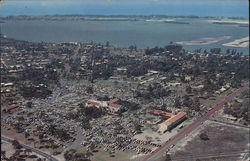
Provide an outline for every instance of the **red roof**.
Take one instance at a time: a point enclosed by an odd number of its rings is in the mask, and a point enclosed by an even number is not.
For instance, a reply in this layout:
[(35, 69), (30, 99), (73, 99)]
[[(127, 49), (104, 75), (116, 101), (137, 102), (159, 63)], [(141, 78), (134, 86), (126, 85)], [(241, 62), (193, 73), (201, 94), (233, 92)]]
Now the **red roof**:
[(12, 109), (14, 109), (20, 106), (14, 104), (12, 105), (6, 106), (5, 105), (4, 110), (8, 111)]
[(174, 123), (187, 115), (186, 114), (185, 112), (179, 112), (178, 114), (165, 121), (164, 123), (168, 126)]
[(97, 105), (95, 106), (100, 106), (100, 103), (92, 101), (88, 101), (88, 104)]
[(108, 103), (108, 104), (112, 104), (118, 101), (120, 99), (117, 98), (113, 98), (115, 99), (111, 99)]

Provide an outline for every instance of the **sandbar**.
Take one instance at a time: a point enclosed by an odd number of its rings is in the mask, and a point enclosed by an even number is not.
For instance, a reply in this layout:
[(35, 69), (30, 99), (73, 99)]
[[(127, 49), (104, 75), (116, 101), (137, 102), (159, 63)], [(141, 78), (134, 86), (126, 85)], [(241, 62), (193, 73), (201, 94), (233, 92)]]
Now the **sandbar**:
[(223, 44), (223, 46), (236, 47), (249, 47), (249, 36), (244, 38), (234, 40), (234, 41), (227, 43)]
[(230, 36), (222, 36), (224, 37), (210, 38), (204, 38), (197, 40), (188, 41), (184, 41), (176, 42), (177, 44), (184, 45), (207, 45), (211, 44), (216, 43), (223, 40), (229, 39), (232, 37)]

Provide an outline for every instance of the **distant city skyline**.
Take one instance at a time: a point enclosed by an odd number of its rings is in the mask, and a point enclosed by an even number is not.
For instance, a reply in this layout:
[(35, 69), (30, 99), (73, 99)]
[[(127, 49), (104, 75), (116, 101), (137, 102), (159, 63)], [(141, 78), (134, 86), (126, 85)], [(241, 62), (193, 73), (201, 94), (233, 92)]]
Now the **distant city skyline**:
[(97, 14), (112, 15), (160, 15), (158, 14), (174, 16), (182, 15), (186, 16), (190, 15), (201, 16), (231, 17), (241, 17), (248, 18), (248, 8), (249, 10), (248, 0), (181, 0), (125, 0), (81, 0), (6, 0), (1, 2), (0, 9), (0, 16), (21, 15), (42, 15), (65, 14), (89, 14), (93, 15)]

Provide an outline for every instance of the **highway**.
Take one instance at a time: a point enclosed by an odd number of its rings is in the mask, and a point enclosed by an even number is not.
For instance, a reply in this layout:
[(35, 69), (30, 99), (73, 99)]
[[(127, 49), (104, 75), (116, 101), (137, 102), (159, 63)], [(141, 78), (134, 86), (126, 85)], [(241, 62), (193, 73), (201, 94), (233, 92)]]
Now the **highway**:
[[(31, 147), (24, 144), (19, 143), (21, 144), (20, 145), (27, 149), (29, 149), (33, 152), (38, 154), (44, 157), (50, 161), (58, 161), (58, 160), (50, 155), (47, 154), (43, 152)], [(1, 140), (5, 141), (12, 144), (12, 142), (13, 140), (3, 136), (1, 136)]]
[[(161, 147), (157, 149), (150, 154), (139, 159), (142, 161), (156, 161), (160, 160), (165, 157), (165, 152), (171, 147), (169, 146), (174, 146), (177, 142), (181, 140), (191, 133), (203, 124), (204, 120), (205, 122), (206, 120), (197, 119), (193, 121), (193, 123), (186, 127), (182, 129), (179, 133), (168, 140), (164, 143), (163, 143)], [(216, 112), (222, 109), (224, 104), (231, 101), (238, 95), (243, 91), (247, 89), (248, 86), (243, 86), (245, 87), (240, 88), (224, 98), (223, 100), (213, 106), (213, 108), (202, 116), (204, 118), (209, 118)]]

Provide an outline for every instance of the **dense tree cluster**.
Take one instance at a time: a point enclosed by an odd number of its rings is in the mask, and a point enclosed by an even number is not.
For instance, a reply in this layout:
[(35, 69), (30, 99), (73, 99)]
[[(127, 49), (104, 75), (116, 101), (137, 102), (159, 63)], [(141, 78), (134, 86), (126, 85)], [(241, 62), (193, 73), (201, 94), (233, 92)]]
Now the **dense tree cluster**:
[(237, 118), (243, 118), (244, 122), (245, 120), (244, 124), (246, 124), (250, 125), (250, 112), (249, 108), (250, 104), (250, 94), (249, 90), (246, 90), (246, 91), (242, 93), (241, 97), (243, 101), (241, 102), (234, 102), (231, 106), (230, 108), (227, 104), (224, 110), (224, 113), (231, 115)]
[(74, 138), (71, 136), (70, 135), (67, 131), (61, 128), (57, 127), (54, 125), (50, 125), (48, 128), (48, 134), (49, 132), (52, 136), (63, 139), (65, 141), (69, 141), (69, 140)]
[(101, 109), (103, 108), (89, 107), (85, 106), (82, 104), (80, 104), (79, 107), (80, 107), (80, 111), (79, 112), (84, 115), (88, 118), (90, 119), (93, 118), (98, 118), (104, 115), (106, 113)]
[(175, 99), (174, 106), (177, 108), (187, 107), (191, 110), (193, 110), (199, 113), (201, 104), (199, 98), (197, 97), (192, 98), (188, 95), (184, 95), (183, 97), (176, 97)]
[(32, 84), (22, 84), (21, 86), (20, 84), (19, 90), (21, 95), (26, 98), (32, 98), (30, 97), (41, 98), (45, 98), (49, 95), (53, 93), (52, 92), (51, 90), (46, 87), (48, 86), (42, 85), (36, 86)]
[(209, 139), (208, 135), (204, 132), (200, 134), (200, 139), (205, 141), (209, 140)]
[[(121, 105), (129, 110), (133, 110), (131, 111), (136, 110), (140, 108), (139, 104), (138, 104), (134, 102), (121, 100), (118, 100), (116, 103), (120, 105)], [(123, 112), (127, 109), (122, 110), (124, 111), (119, 111), (122, 112)]]
[(78, 152), (74, 149), (69, 149), (71, 150), (67, 150), (64, 154), (64, 157), (66, 161), (91, 161), (90, 158), (90, 156), (94, 156), (93, 155), (91, 152), (81, 153)]
[(161, 84), (157, 83), (152, 83), (154, 84), (150, 84), (147, 88), (148, 89), (142, 90), (137, 90), (135, 91), (135, 95), (133, 96), (137, 97), (141, 97), (145, 99), (149, 100), (153, 98), (157, 98), (158, 99), (162, 97), (164, 97), (170, 95), (171, 92), (172, 91), (165, 88), (163, 88)]

